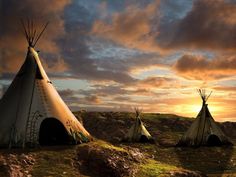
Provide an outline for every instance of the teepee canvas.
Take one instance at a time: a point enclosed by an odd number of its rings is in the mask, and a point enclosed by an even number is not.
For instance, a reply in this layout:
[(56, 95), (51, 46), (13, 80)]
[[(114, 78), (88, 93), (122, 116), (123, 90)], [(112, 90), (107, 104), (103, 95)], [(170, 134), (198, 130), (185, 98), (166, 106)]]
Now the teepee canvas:
[(148, 132), (140, 118), (141, 112), (139, 109), (135, 108), (136, 118), (136, 119), (134, 123), (131, 128), (130, 128), (126, 137), (125, 140), (131, 142), (149, 142), (153, 141), (153, 139), (149, 132)]
[(90, 135), (72, 113), (59, 95), (47, 75), (41, 63), (37, 51), (33, 48), (44, 31), (47, 25), (43, 29), (39, 34), (34, 28), (33, 30), (33, 23), (29, 21), (27, 26), (23, 24), (25, 35), (29, 45), (25, 61), (13, 81), (0, 101), (0, 147), (17, 147), (34, 146), (40, 144), (44, 145), (65, 144), (75, 144), (89, 141), (91, 137)]
[(206, 104), (206, 102), (211, 94), (207, 95), (205, 91), (200, 89), (198, 91), (201, 97), (203, 102), (202, 107), (194, 122), (193, 122), (191, 126), (183, 136), (180, 140), (177, 145), (180, 146), (196, 146), (194, 147), (201, 146), (213, 146), (228, 145), (232, 144), (228, 139), (214, 120), (208, 108), (208, 104)]

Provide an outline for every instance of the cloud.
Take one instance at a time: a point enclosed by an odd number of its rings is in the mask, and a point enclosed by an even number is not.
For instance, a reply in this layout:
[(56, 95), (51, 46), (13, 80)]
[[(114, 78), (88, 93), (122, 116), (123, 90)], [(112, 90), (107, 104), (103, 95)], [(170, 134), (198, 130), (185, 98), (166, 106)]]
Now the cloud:
[(124, 96), (128, 97), (137, 96), (158, 96), (167, 94), (169, 93), (163, 93), (155, 92), (161, 89), (173, 88), (172, 84), (176, 84), (176, 83), (173, 79), (169, 78), (161, 77), (146, 77), (148, 78), (137, 80), (136, 82), (129, 84), (125, 84), (107, 85), (99, 84), (95, 85), (91, 85), (91, 89), (87, 90), (79, 90), (79, 94), (85, 95), (89, 96), (94, 94), (101, 97), (105, 97)]
[[(4, 12), (1, 12), (1, 18), (5, 18), (3, 22), (4, 29), (1, 28), (0, 35), (2, 37), (0, 42), (1, 54), (1, 63), (3, 63), (0, 69), (3, 74), (3, 77), (8, 76), (17, 71), (20, 67), (24, 60), (27, 46), (24, 38), (20, 31), (21, 27), (19, 23), (20, 18), (29, 17), (36, 20), (35, 24), (41, 24), (47, 21), (51, 22), (49, 26), (36, 47), (42, 49), (40, 56), (43, 62), (43, 64), (46, 70), (51, 76), (60, 78), (67, 77), (99, 81), (113, 81), (121, 83), (130, 83), (135, 81), (136, 79), (132, 78), (128, 73), (116, 70), (116, 71), (105, 68), (101, 69), (97, 64), (96, 60), (90, 58), (91, 52), (87, 43), (90, 37), (88, 35), (87, 31), (90, 31), (91, 25), (96, 16), (83, 6), (75, 1), (71, 2), (68, 0), (64, 0), (59, 2), (54, 0), (50, 2), (50, 8), (44, 8), (48, 6), (48, 2), (44, 0), (42, 1), (37, 0), (33, 2), (25, 0), (20, 2), (13, 0), (8, 1), (4, 1), (3, 6)], [(7, 10), (10, 6), (12, 10)]]
[(100, 37), (112, 40), (120, 44), (130, 48), (136, 48), (142, 50), (152, 51), (156, 51), (156, 45), (154, 45), (154, 40), (152, 32), (153, 32), (151, 24), (154, 18), (157, 14), (159, 5), (159, 1), (155, 1), (143, 7), (138, 7), (132, 4), (126, 7), (125, 11), (118, 13), (112, 14), (112, 19), (110, 23), (104, 20), (96, 20), (93, 25), (91, 32), (91, 34)]
[(60, 56), (53, 56), (49, 57), (46, 57), (51, 59), (49, 60), (42, 58), (41, 57), (41, 61), (44, 67), (44, 69), (50, 73), (62, 73), (66, 71), (68, 71), (68, 67), (69, 67), (67, 63), (66, 63), (64, 59), (60, 58)]
[(59, 92), (62, 97), (67, 103), (69, 105), (73, 105), (74, 109), (75, 108), (75, 104), (78, 104), (83, 106), (89, 106), (97, 104), (102, 105), (108, 107), (115, 103), (116, 107), (118, 103), (121, 105), (128, 103), (133, 104), (131, 105), (142, 104), (146, 104), (148, 105), (150, 101), (150, 97), (154, 98), (155, 97), (161, 98), (164, 95), (168, 95), (168, 93), (156, 92), (152, 91), (152, 88), (157, 88), (157, 85), (150, 84), (151, 80), (154, 80), (154, 82), (159, 82), (159, 79), (161, 83), (158, 83), (158, 89), (163, 84), (164, 86), (164, 82), (169, 82), (164, 80), (166, 79), (164, 78), (149, 78), (143, 82), (146, 84), (142, 86), (137, 85), (141, 83), (136, 83), (136, 85), (131, 85), (129, 86), (120, 84), (112, 85), (101, 85), (103, 84), (95, 85), (91, 85), (89, 89), (83, 90), (85, 89), (74, 90), (68, 89), (64, 90), (60, 90)]
[(84, 98), (87, 103), (98, 104), (102, 103), (101, 102), (101, 101), (99, 97), (95, 95), (90, 95), (92, 96), (88, 96)]
[(60, 95), (66, 103), (70, 106), (72, 106), (79, 103), (80, 104), (86, 105), (90, 105), (101, 104), (102, 102), (102, 101), (98, 96), (93, 93), (94, 94), (89, 94), (89, 95), (84, 92), (86, 94), (81, 94), (81, 91), (77, 90), (65, 89), (67, 90), (60, 90), (58, 91)]
[[(91, 2), (84, 0), (64, 0), (60, 1), (52, 0), (49, 6), (46, 0), (32, 2), (28, 0), (19, 1), (13, 0), (2, 0), (1, 4), (0, 17), (1, 22), (0, 35), (1, 39), (0, 44), (0, 78), (9, 81), (22, 63), (26, 55), (27, 44), (20, 30), (19, 18), (31, 17), (36, 20), (36, 24), (40, 27), (46, 20), (51, 22), (35, 49), (42, 50), (39, 54), (46, 71), (52, 79), (60, 79), (75, 78), (85, 82), (79, 82), (81, 90), (59, 90), (61, 96), (71, 108), (87, 108), (91, 110), (124, 110), (129, 111), (136, 106), (142, 106), (144, 111), (157, 112), (193, 113), (192, 109), (193, 99), (201, 106), (201, 99), (193, 97), (192, 89), (199, 86), (203, 81), (207, 81), (203, 85), (219, 92), (220, 97), (224, 94), (230, 98), (235, 98), (234, 86), (232, 84), (233, 80), (225, 82), (218, 86), (216, 82), (220, 79), (228, 79), (236, 74), (234, 53), (235, 47), (235, 2), (222, 0), (211, 1), (201, 0), (192, 2), (187, 0), (173, 1), (169, 0), (161, 1), (150, 0), (110, 1), (95, 1)], [(235, 103), (229, 100), (221, 101), (224, 108), (228, 108), (231, 115), (236, 111), (233, 110)], [(76, 89), (77, 85), (72, 81), (67, 81), (65, 85), (60, 82), (63, 88), (72, 88)], [(183, 55), (184, 51), (198, 53), (205, 56), (191, 55)], [(227, 87), (229, 82), (232, 87)]]
[(215, 90), (217, 90), (227, 92), (236, 92), (236, 86), (217, 86), (212, 88)]
[(157, 41), (160, 47), (168, 49), (186, 48), (203, 49), (211, 49), (224, 51), (225, 50), (235, 50), (236, 46), (235, 40), (236, 22), (236, 3), (232, 1), (214, 0), (216, 1), (199, 0), (194, 1), (192, 9), (182, 19), (178, 19), (167, 23), (162, 24), (159, 29), (159, 34), (157, 37)]
[(46, 32), (38, 43), (37, 47), (41, 49), (46, 53), (53, 53), (60, 52), (56, 42), (57, 38), (65, 32), (63, 27), (64, 23), (61, 17), (63, 15), (63, 11), (64, 7), (70, 3), (70, 0), (64, 0), (60, 1), (54, 0), (50, 1), (50, 6), (48, 0), (38, 0), (34, 1), (24, 0), (20, 1), (14, 0), (2, 0), (1, 3), (1, 10), (0, 14), (1, 26), (0, 35), (1, 39), (0, 44), (1, 52), (1, 60), (2, 66), (1, 71), (5, 73), (9, 73), (16, 72), (24, 60), (27, 47), (27, 43), (22, 32), (22, 27), (20, 23), (21, 19), (25, 20), (28, 19), (33, 20), (37, 29), (38, 30), (42, 29), (42, 25), (48, 21), (50, 21), (50, 24)]
[(149, 77), (148, 77), (144, 79), (139, 81), (137, 84), (138, 87), (151, 88), (160, 88), (167, 87), (167, 85), (169, 86), (171, 82), (175, 81), (174, 80), (170, 78), (162, 77), (155, 77), (151, 76)]
[[(219, 50), (223, 51), (228, 50), (234, 50), (236, 46), (235, 42), (236, 18), (236, 3), (232, 1), (215, 0), (215, 1), (197, 0), (192, 3), (191, 1), (179, 3), (170, 1), (154, 1), (145, 6), (141, 7), (133, 4), (126, 6), (125, 10), (112, 14), (110, 19), (97, 19), (93, 24), (91, 32), (91, 35), (113, 41), (129, 48), (136, 48), (141, 50), (164, 53), (177, 50), (181, 48), (192, 49)], [(175, 9), (175, 11), (170, 11), (170, 9)]]
[[(200, 110), (202, 101), (198, 94), (192, 90), (188, 92), (188, 96), (180, 92), (175, 93), (175, 97), (168, 95), (166, 97), (167, 92), (162, 93), (146, 94), (151, 92), (146, 89), (137, 89), (131, 90), (127, 88), (123, 88), (120, 86), (115, 86), (93, 85), (94, 89), (80, 90), (65, 90), (60, 92), (67, 104), (74, 110), (85, 109), (91, 111), (132, 111), (132, 108), (138, 106), (143, 108), (144, 112), (153, 112), (172, 113), (184, 116), (188, 116), (195, 117)], [(222, 95), (212, 94), (212, 95), (208, 102), (210, 111), (216, 119), (221, 121), (228, 120), (233, 120), (235, 112), (234, 106), (235, 104), (235, 96), (230, 98), (222, 97)]]
[(65, 89), (67, 90), (58, 90), (59, 95), (60, 95), (67, 105), (70, 106), (73, 104), (77, 103), (79, 100), (79, 98), (76, 91), (69, 89)]
[(182, 57), (178, 59), (176, 63), (174, 64), (173, 68), (176, 72), (178, 74), (185, 78), (193, 80), (201, 80), (205, 81), (210, 80), (216, 80), (225, 78), (230, 77), (236, 74), (236, 57), (228, 57), (222, 56), (218, 58), (210, 59), (205, 58), (201, 56), (191, 55), (183, 55)]
[(76, 91), (69, 89), (65, 89), (67, 90), (59, 90), (58, 93), (59, 93), (61, 97), (67, 97), (74, 96), (76, 93)]
[(131, 75), (138, 72), (155, 68), (168, 68), (170, 67), (168, 63), (159, 55), (155, 53), (141, 53), (143, 52), (139, 53), (133, 54), (130, 56), (125, 57), (127, 58), (110, 57), (104, 58), (100, 60), (97, 60), (96, 63), (98, 67), (103, 69), (117, 72), (121, 72)]

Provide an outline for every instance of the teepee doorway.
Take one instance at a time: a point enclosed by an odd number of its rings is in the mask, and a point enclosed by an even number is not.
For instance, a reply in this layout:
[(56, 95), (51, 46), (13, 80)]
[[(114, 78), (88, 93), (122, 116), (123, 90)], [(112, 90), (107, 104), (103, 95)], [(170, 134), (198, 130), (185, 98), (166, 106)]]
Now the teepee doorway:
[(210, 146), (221, 146), (222, 144), (222, 143), (218, 136), (214, 134), (212, 134), (208, 136), (207, 141), (207, 145)]
[(65, 128), (62, 123), (58, 120), (54, 118), (47, 118), (43, 120), (40, 126), (39, 137), (39, 144), (42, 145), (63, 145), (70, 144), (72, 143), (72, 139), (68, 134)]

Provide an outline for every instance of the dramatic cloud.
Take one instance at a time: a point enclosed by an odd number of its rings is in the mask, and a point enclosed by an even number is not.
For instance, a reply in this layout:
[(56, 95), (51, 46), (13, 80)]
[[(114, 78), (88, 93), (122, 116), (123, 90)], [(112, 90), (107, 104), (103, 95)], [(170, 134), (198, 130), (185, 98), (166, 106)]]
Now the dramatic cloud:
[(212, 0), (195, 0), (192, 9), (187, 14), (184, 18), (177, 20), (172, 21), (169, 23), (164, 23), (160, 28), (159, 34), (157, 38), (158, 43), (161, 47), (170, 49), (175, 48), (184, 48), (207, 49), (234, 50), (236, 47), (236, 42), (235, 44), (236, 36), (235, 32), (236, 30), (236, 4), (234, 1)]
[(94, 35), (104, 37), (112, 40), (117, 42), (130, 48), (137, 48), (143, 50), (148, 50), (155, 51), (157, 46), (154, 43), (153, 32), (151, 23), (154, 18), (157, 14), (159, 5), (159, 1), (155, 1), (149, 4), (144, 8), (138, 7), (134, 5), (131, 5), (126, 8), (124, 12), (119, 13), (115, 13), (112, 17), (112, 22), (110, 23), (106, 21), (102, 20), (97, 20), (94, 24), (91, 33)]
[(236, 57), (225, 57), (223, 56), (219, 58), (209, 59), (199, 56), (189, 55), (185, 55), (178, 59), (174, 66), (174, 69), (177, 73), (186, 78), (189, 79), (203, 80), (203, 81), (220, 79), (232, 76), (236, 74)]
[[(182, 4), (169, 1), (155, 1), (143, 7), (132, 5), (126, 7), (124, 11), (112, 14), (111, 19), (99, 19), (94, 22), (91, 34), (100, 37), (111, 40), (130, 48), (137, 48), (141, 50), (155, 51), (162, 52), (166, 50), (171, 50), (180, 48), (195, 49), (207, 49), (234, 50), (236, 46), (235, 42), (236, 36), (234, 32), (236, 29), (236, 3), (232, 1), (215, 0), (215, 1), (197, 0), (193, 3), (190, 1), (184, 1)], [(175, 9), (175, 11), (167, 11), (171, 9)], [(165, 11), (170, 12), (167, 16)], [(160, 7), (165, 9), (160, 9)]]
[(209, 101), (211, 112), (219, 120), (233, 120), (235, 116), (235, 91), (236, 59), (235, 55), (236, 43), (236, 3), (232, 0), (180, 0), (176, 1), (170, 0), (149, 0), (111, 1), (95, 0), (91, 1), (83, 0), (69, 0), (55, 1), (37, 0), (33, 1), (27, 0), (1, 0), (0, 5), (0, 18), (1, 22), (0, 35), (0, 94), (5, 91), (10, 82), (23, 62), (27, 51), (27, 44), (21, 30), (20, 19), (31, 18), (39, 30), (46, 21), (51, 22), (35, 48), (40, 51), (39, 55), (46, 71), (59, 91), (60, 95), (73, 110), (84, 109), (92, 111), (131, 111), (133, 107), (142, 107), (145, 112), (160, 112), (180, 114), (184, 116), (196, 116), (201, 106), (201, 100), (195, 92), (197, 88), (207, 88), (213, 90), (214, 95)]
[(1, 71), (8, 73), (15, 72), (20, 66), (24, 59), (27, 47), (26, 39), (24, 39), (23, 31), (20, 21), (29, 19), (34, 20), (35, 26), (38, 30), (42, 29), (42, 25), (47, 22), (50, 21), (50, 26), (47, 31), (39, 42), (38, 47), (42, 49), (46, 53), (55, 53), (59, 51), (56, 41), (57, 38), (64, 33), (63, 20), (60, 18), (63, 13), (64, 7), (70, 3), (70, 0), (64, 0), (60, 1), (54, 0), (50, 1), (50, 5), (49, 6), (48, 1), (44, 0), (31, 1), (27, 0), (20, 1), (14, 0), (2, 0), (1, 3), (0, 19), (1, 21), (0, 39), (1, 57)]
[(153, 68), (168, 68), (170, 67), (168, 63), (164, 63), (167, 62), (157, 54), (153, 53), (139, 53), (137, 54), (132, 56), (128, 56), (125, 58), (121, 58), (115, 57), (117, 58), (105, 58), (101, 60), (96, 61), (97, 66), (100, 68), (109, 70), (114, 72), (121, 72), (129, 74), (133, 74), (132, 73), (150, 69)]
[[(50, 20), (50, 24), (45, 33), (39, 42), (38, 48), (42, 49), (40, 55), (45, 69), (55, 77), (63, 77), (60, 73), (65, 72), (64, 77), (70, 77), (91, 80), (113, 81), (123, 83), (129, 83), (135, 81), (129, 74), (122, 71), (116, 71), (105, 68), (101, 70), (97, 64), (97, 62), (89, 57), (91, 53), (87, 44), (89, 37), (85, 32), (90, 30), (94, 15), (90, 14), (89, 10), (75, 1), (71, 2), (68, 0), (50, 2), (50, 8), (44, 8), (48, 6), (48, 1), (20, 2), (12, 0), (10, 1), (3, 1), (3, 7), (4, 11), (0, 13), (3, 20), (4, 28), (0, 31), (1, 39), (0, 46), (2, 51), (1, 54), (1, 73), (4, 73), (4, 78), (8, 74), (15, 73), (20, 67), (24, 60), (27, 46), (26, 42), (20, 30), (20, 18), (27, 19), (28, 17), (35, 21), (35, 24), (41, 24)], [(11, 6), (11, 10), (7, 9)], [(78, 19), (82, 19), (79, 22)]]

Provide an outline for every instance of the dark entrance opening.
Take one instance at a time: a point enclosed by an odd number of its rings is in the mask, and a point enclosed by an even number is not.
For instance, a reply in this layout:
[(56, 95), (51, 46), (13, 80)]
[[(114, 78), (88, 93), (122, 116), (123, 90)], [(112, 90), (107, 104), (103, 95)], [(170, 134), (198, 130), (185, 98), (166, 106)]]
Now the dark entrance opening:
[(68, 134), (65, 128), (62, 123), (58, 120), (54, 118), (48, 118), (44, 120), (43, 120), (40, 126), (39, 139), (39, 144), (42, 145), (61, 145), (72, 144), (73, 140), (74, 139), (70, 136)]
[(218, 136), (215, 135), (213, 134), (209, 136), (207, 140), (208, 147), (209, 146), (221, 146), (222, 144)]
[(141, 143), (145, 143), (149, 142), (149, 140), (145, 135), (141, 135), (140, 140)]

